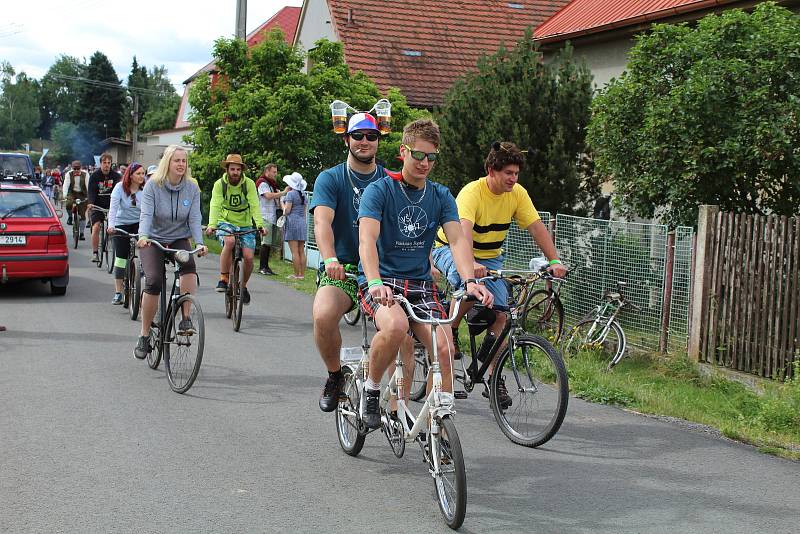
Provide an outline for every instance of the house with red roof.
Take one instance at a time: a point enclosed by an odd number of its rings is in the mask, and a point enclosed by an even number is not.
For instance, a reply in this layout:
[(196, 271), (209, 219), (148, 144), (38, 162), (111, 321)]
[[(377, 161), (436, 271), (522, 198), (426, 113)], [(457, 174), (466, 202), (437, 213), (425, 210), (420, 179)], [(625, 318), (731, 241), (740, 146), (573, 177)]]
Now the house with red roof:
[[(547, 57), (562, 47), (568, 41), (573, 45), (576, 57), (584, 58), (593, 74), (596, 87), (602, 88), (613, 78), (618, 77), (625, 70), (629, 51), (634, 43), (633, 39), (636, 34), (647, 30), (655, 23), (675, 23), (696, 21), (711, 13), (718, 13), (732, 8), (749, 9), (762, 2), (750, 0), (572, 0), (551, 17), (535, 29), (534, 37)], [(777, 2), (798, 12), (799, 0), (785, 0)]]
[(408, 0), (304, 0), (293, 44), (304, 50), (310, 49), (321, 38), (343, 43), (345, 61), (352, 71), (362, 71), (375, 81), (381, 91), (397, 86), (412, 106), (430, 108), (442, 104), (444, 95), (458, 77), (476, 68), (477, 61), (482, 55), (495, 53), (501, 46), (512, 48), (523, 36), (526, 28), (538, 26), (567, 4), (569, 0), (451, 0), (447, 1), (431, 0), (424, 3)]
[[(249, 33), (246, 37), (247, 46), (251, 48), (263, 42), (268, 32), (277, 27), (283, 31), (287, 43), (293, 43), (301, 8), (287, 6), (280, 10), (268, 20)], [(217, 76), (214, 62), (211, 61), (183, 82), (184, 86), (184, 91), (175, 125), (175, 130), (189, 130), (188, 116), (191, 111), (191, 107), (188, 102), (189, 90), (193, 81), (200, 75), (206, 73), (211, 73), (213, 85), (216, 81)]]

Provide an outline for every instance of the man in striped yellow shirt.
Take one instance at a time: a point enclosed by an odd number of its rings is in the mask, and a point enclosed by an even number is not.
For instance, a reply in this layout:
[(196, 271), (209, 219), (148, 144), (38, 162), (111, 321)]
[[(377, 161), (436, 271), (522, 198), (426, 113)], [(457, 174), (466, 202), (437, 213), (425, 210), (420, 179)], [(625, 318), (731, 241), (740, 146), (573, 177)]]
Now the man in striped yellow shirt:
[[(524, 156), (515, 144), (508, 142), (496, 142), (492, 147), (485, 161), (487, 175), (464, 186), (456, 199), (462, 229), (473, 249), (475, 277), (485, 276), (488, 269), (501, 269), (503, 264), (503, 252), (502, 247), (512, 220), (528, 231), (549, 260), (554, 276), (561, 277), (567, 273), (559, 258), (557, 251), (546, 227), (540, 218), (527, 191), (518, 182), (519, 174), (524, 164)], [(457, 273), (446, 237), (440, 228), (432, 255), (434, 266), (447, 277), (450, 284), (457, 289), (462, 281)], [(495, 320), (489, 330), (498, 336), (505, 325), (508, 296), (506, 285), (501, 281), (488, 281), (486, 286), (494, 296)], [(510, 405), (510, 399), (501, 383), (501, 403)], [(453, 324), (454, 340), (457, 339), (456, 331), (461, 318), (459, 316)], [(461, 306), (461, 316), (472, 306)]]

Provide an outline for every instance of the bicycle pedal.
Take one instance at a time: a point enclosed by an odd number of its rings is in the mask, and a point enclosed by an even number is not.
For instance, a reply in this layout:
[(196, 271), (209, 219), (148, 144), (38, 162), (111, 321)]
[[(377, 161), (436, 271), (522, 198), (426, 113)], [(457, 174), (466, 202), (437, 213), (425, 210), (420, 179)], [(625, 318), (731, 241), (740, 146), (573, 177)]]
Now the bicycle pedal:
[(468, 398), (468, 393), (465, 391), (454, 391), (453, 395), (455, 399), (459, 399), (463, 400)]

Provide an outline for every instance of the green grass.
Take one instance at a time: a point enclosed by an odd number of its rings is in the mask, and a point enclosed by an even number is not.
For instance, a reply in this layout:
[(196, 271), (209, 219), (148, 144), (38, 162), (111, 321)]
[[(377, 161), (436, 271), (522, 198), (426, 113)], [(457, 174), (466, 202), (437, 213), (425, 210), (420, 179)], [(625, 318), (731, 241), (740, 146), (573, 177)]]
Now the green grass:
[(618, 405), (643, 413), (675, 417), (717, 428), (727, 437), (754, 445), (764, 452), (800, 461), (800, 379), (785, 383), (768, 383), (763, 393), (756, 393), (739, 382), (700, 374), (697, 365), (683, 356), (628, 355), (611, 371), (606, 371), (607, 361), (591, 351), (586, 351), (566, 361), (572, 394), (590, 401)]

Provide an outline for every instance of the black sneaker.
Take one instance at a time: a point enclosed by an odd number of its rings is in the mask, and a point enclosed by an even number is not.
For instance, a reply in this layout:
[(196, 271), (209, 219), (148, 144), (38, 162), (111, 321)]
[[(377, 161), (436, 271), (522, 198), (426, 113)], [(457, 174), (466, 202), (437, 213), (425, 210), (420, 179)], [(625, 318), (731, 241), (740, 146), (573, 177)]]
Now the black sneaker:
[(137, 342), (134, 352), (134, 356), (138, 359), (144, 359), (152, 350), (149, 343), (149, 336), (140, 336)]
[(223, 280), (219, 280), (215, 289), (215, 291), (219, 293), (223, 293), (227, 291), (228, 289), (228, 284), (227, 282)]
[(249, 305), (251, 301), (251, 298), (249, 292), (247, 288), (242, 288), (242, 296), (241, 294), (242, 300), (244, 305)]
[(380, 406), (379, 408), (380, 395), (380, 391), (378, 390), (373, 391), (365, 388), (363, 392), (365, 400), (365, 411), (363, 415), (363, 422), (368, 429), (376, 429), (381, 427)]
[[(498, 401), (502, 409), (506, 409), (512, 406), (513, 402), (509, 395), (506, 387), (504, 378), (501, 377), (498, 381)], [(489, 397), (489, 393), (488, 388), (482, 392), (482, 396), (488, 399)], [(491, 384), (491, 376), (489, 381)]]
[(85, 237), (83, 233), (82, 232), (79, 236), (79, 240), (85, 240)]
[(268, 276), (276, 276), (276, 273), (269, 268), (261, 269), (262, 273)]
[(327, 379), (321, 396), (319, 400), (319, 407), (324, 412), (331, 412), (335, 410), (339, 401), (340, 396), (342, 393), (342, 388), (344, 384), (344, 375), (341, 371), (337, 373), (330, 373)]
[(73, 217), (69, 216), (66, 222), (67, 225), (72, 225), (72, 218)]
[(196, 331), (190, 318), (185, 318), (187, 319), (182, 319), (179, 323), (178, 327), (177, 334), (185, 336), (194, 334)]

